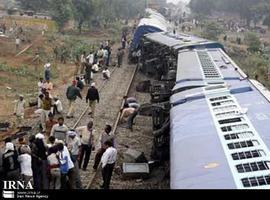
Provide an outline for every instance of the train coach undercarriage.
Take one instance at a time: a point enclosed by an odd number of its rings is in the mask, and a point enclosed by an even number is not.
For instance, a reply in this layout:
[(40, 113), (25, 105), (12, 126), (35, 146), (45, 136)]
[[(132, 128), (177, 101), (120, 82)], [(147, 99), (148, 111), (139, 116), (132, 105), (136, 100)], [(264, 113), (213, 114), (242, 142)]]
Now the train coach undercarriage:
[(141, 48), (141, 55), (138, 61), (139, 70), (150, 78), (155, 80), (153, 81), (148, 80), (142, 82), (137, 85), (137, 91), (140, 92), (149, 93), (151, 96), (151, 102), (148, 104), (142, 105), (141, 111), (141, 115), (151, 115), (153, 123), (153, 135), (154, 137), (152, 151), (152, 158), (156, 160), (165, 161), (169, 160), (169, 156), (170, 152), (169, 148), (170, 138), (170, 98), (172, 94), (172, 90), (175, 85), (176, 78), (177, 58), (176, 54), (168, 48), (148, 41), (142, 41)]

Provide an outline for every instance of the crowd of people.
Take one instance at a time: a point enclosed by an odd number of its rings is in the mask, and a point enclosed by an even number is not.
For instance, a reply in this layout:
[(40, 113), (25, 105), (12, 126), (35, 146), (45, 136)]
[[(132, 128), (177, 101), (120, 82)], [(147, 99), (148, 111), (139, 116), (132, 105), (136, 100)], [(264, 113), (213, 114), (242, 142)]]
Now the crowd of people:
[[(18, 143), (16, 146), (9, 137), (5, 141), (5, 145), (2, 157), (3, 169), (2, 180), (21, 180), (27, 182), (31, 181), (35, 190), (48, 189), (83, 189), (80, 174), (80, 169), (85, 170), (87, 169), (91, 153), (91, 150), (95, 149), (94, 138), (95, 134), (93, 121), (91, 121), (85, 126), (79, 127), (75, 130), (70, 130), (64, 123), (64, 118), (59, 117), (57, 124), (54, 124), (48, 138), (41, 128), (40, 132), (34, 136), (31, 136), (28, 141), (22, 137), (18, 139)], [(101, 188), (109, 189), (110, 180), (116, 159), (117, 153), (115, 146), (115, 138), (111, 132), (113, 128), (109, 125), (106, 125), (104, 131), (101, 135), (99, 141), (100, 148), (95, 157), (94, 170), (96, 170), (100, 162), (102, 163), (102, 173), (104, 182)]]
[[(110, 182), (117, 157), (116, 142), (115, 137), (112, 132), (112, 125), (106, 124), (103, 132), (98, 134), (94, 127), (94, 121), (96, 113), (96, 106), (100, 101), (99, 91), (96, 84), (93, 80), (94, 74), (102, 71), (103, 79), (108, 81), (112, 75), (108, 68), (111, 64), (112, 51), (109, 40), (102, 44), (97, 52), (92, 52), (88, 55), (84, 51), (79, 59), (80, 63), (77, 77), (66, 90), (66, 97), (68, 101), (68, 105), (66, 117), (68, 119), (75, 118), (76, 99), (83, 99), (82, 92), (87, 86), (88, 90), (85, 99), (90, 109), (88, 114), (90, 119), (89, 124), (72, 130), (65, 122), (64, 113), (64, 108), (60, 97), (55, 95), (54, 86), (51, 81), (52, 75), (50, 60), (44, 66), (44, 77), (39, 80), (38, 85), (38, 97), (36, 114), (40, 115), (40, 129), (39, 133), (28, 138), (24, 137), (18, 139), (17, 144), (8, 137), (5, 141), (5, 145), (2, 157), (4, 172), (2, 175), (4, 180), (16, 180), (31, 181), (35, 189), (83, 189), (80, 173), (80, 169), (86, 171), (90, 160), (91, 152), (97, 149), (92, 170), (96, 171), (101, 164), (102, 171), (103, 183), (100, 187), (105, 189), (109, 189)], [(140, 105), (134, 97), (123, 97), (125, 104), (121, 110), (122, 114), (121, 119), (123, 123), (126, 123), (126, 128), (132, 129), (135, 117), (137, 116)], [(17, 118), (17, 125), (20, 126), (24, 118), (26, 103), (22, 94), (15, 104), (14, 114)], [(116, 53), (117, 59), (117, 67), (122, 67), (126, 44), (126, 39), (123, 35), (121, 42), (122, 46)], [(98, 141), (96, 145), (96, 140), (99, 135)]]

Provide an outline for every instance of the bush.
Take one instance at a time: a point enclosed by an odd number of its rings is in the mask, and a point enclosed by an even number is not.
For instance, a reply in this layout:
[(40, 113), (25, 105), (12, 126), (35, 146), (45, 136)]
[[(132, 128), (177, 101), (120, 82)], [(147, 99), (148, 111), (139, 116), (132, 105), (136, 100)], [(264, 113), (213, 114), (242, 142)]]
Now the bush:
[(223, 27), (222, 27), (218, 24), (214, 22), (209, 22), (211, 23), (206, 23), (204, 28), (204, 32), (202, 34), (203, 37), (209, 39), (209, 40), (213, 40), (217, 41), (219, 36), (224, 33), (224, 31)]
[(257, 52), (261, 51), (261, 42), (259, 38), (255, 33), (249, 32), (250, 33), (246, 33), (245, 37), (245, 41), (248, 46), (248, 51), (253, 52)]

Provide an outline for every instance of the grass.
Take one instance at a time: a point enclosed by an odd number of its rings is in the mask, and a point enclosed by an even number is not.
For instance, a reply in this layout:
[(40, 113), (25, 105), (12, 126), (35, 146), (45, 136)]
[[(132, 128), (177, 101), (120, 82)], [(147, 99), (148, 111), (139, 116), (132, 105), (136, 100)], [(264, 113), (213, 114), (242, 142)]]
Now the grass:
[(46, 25), (48, 29), (47, 30), (51, 32), (56, 32), (58, 29), (56, 23), (52, 20), (47, 19), (33, 18), (27, 18), (15, 16), (9, 16), (4, 18), (5, 22), (9, 24), (10, 23), (11, 25), (14, 20), (15, 20), (18, 25), (21, 26), (26, 27), (24, 26), (33, 27), (40, 27), (41, 31), (43, 29), (44, 25)]

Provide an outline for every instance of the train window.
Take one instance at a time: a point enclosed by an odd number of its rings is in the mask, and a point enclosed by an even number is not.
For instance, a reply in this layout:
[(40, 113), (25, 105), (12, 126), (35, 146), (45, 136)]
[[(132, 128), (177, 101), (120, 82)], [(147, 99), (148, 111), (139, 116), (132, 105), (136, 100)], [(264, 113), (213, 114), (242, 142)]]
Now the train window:
[(236, 134), (228, 134), (224, 136), (225, 140), (230, 140), (239, 139), (238, 135)]
[(234, 101), (230, 100), (225, 100), (227, 101), (215, 102), (217, 103), (212, 103), (212, 107), (213, 105), (214, 107), (217, 106), (221, 106), (234, 104)]
[[(234, 143), (230, 143), (228, 144), (228, 148), (232, 150), (233, 149), (237, 149), (251, 147), (256, 146), (260, 143), (258, 141), (254, 140), (253, 141), (249, 140), (249, 141), (238, 142)], [(252, 157), (252, 154), (249, 153), (251, 152), (247, 152), (247, 157)]]
[(242, 179), (243, 186), (246, 187), (251, 187), (251, 185), (248, 178), (244, 178), (246, 179)]
[(266, 185), (270, 185), (270, 175), (266, 176), (254, 177), (241, 179), (242, 183), (245, 188), (249, 187), (262, 186)]
[(270, 162), (263, 161), (262, 162), (258, 162), (248, 163), (236, 165), (237, 170), (239, 173), (252, 172), (257, 171), (261, 171), (268, 170), (269, 168), (268, 164), (266, 164)]
[(221, 120), (220, 119), (219, 124), (222, 124), (220, 125), (224, 124), (235, 123), (245, 121), (245, 119), (243, 118), (233, 118), (229, 119)]
[(262, 150), (254, 150), (252, 151), (240, 152), (232, 154), (233, 161), (234, 160), (242, 160), (246, 159), (255, 158), (261, 157), (266, 155), (264, 151)]
[(211, 102), (216, 101), (225, 100), (231, 98), (231, 96), (220, 96), (222, 97), (211, 98), (210, 101), (213, 101)]
[(227, 134), (224, 136), (225, 140), (229, 140), (242, 139), (246, 139), (254, 136), (254, 134), (250, 131), (244, 131), (246, 132), (242, 132), (233, 134)]
[(221, 118), (225, 118), (234, 117), (237, 113), (238, 115), (238, 111), (228, 111), (230, 112), (225, 112), (216, 114), (216, 116), (219, 120)]
[(259, 185), (258, 181), (256, 177), (253, 177), (249, 179), (249, 180), (251, 184), (251, 186), (253, 186), (254, 187)]
[(230, 106), (226, 106), (215, 108), (212, 110), (215, 112), (223, 112), (235, 109), (238, 107), (235, 105), (228, 105)]
[(240, 125), (235, 125), (223, 127), (221, 127), (221, 129), (223, 132), (238, 131), (244, 130), (249, 128), (249, 125), (247, 124), (238, 124)]

